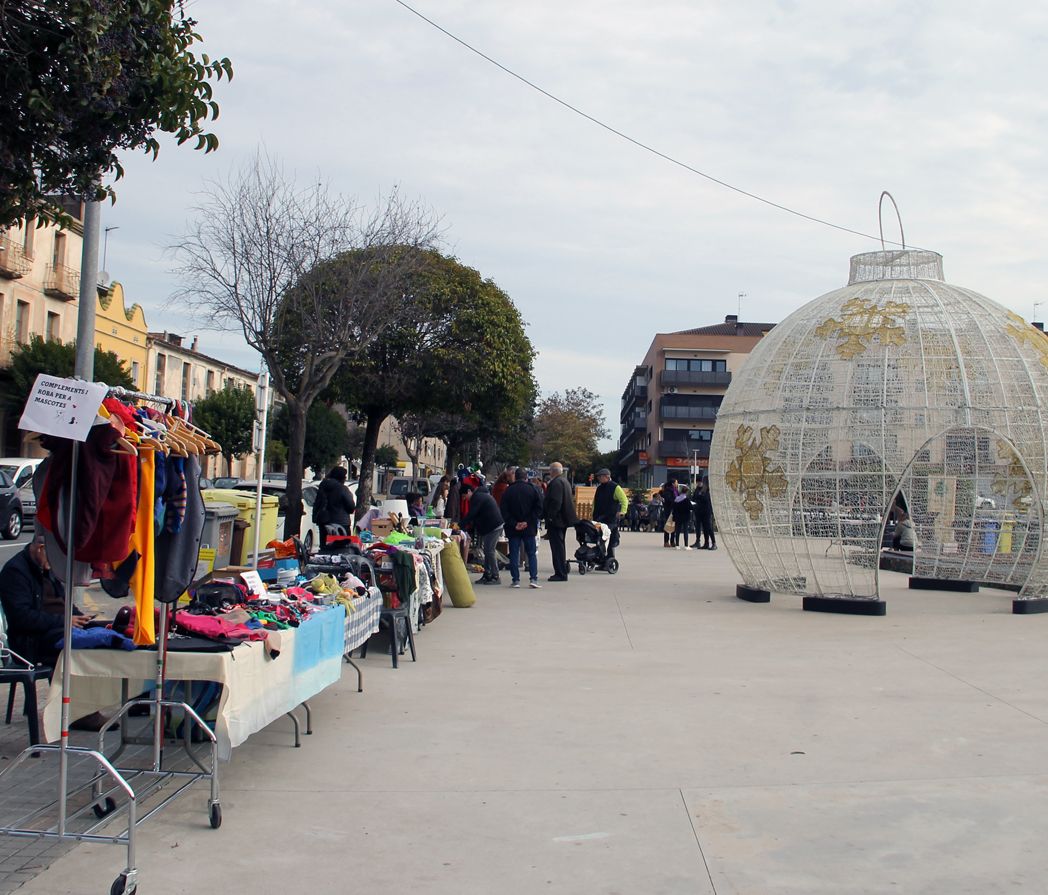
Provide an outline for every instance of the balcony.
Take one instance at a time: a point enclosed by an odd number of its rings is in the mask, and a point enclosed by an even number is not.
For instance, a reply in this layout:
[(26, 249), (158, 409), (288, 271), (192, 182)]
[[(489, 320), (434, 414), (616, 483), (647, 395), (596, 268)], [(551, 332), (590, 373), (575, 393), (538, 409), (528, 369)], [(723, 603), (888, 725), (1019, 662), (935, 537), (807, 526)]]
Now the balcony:
[(0, 277), (15, 279), (23, 277), (30, 273), (32, 265), (31, 260), (26, 256), (23, 246), (8, 237), (0, 237)]
[(665, 370), (660, 372), (660, 383), (663, 388), (671, 386), (688, 386), (727, 387), (731, 382), (732, 375), (730, 371), (707, 372), (697, 371)]
[(713, 406), (687, 406), (664, 403), (660, 403), (659, 414), (660, 420), (664, 421), (687, 420), (715, 420), (718, 408)]
[(621, 418), (624, 419), (631, 411), (638, 401), (646, 400), (648, 392), (647, 385), (639, 385), (633, 384), (624, 391), (621, 404)]
[(80, 271), (64, 265), (56, 264), (48, 266), (45, 282), (44, 290), (47, 295), (67, 301), (77, 300), (79, 293)]
[(696, 456), (701, 459), (710, 457), (710, 443), (706, 441), (690, 440), (675, 440), (673, 441), (659, 441), (658, 446), (659, 457), (663, 459), (671, 458), (692, 459)]

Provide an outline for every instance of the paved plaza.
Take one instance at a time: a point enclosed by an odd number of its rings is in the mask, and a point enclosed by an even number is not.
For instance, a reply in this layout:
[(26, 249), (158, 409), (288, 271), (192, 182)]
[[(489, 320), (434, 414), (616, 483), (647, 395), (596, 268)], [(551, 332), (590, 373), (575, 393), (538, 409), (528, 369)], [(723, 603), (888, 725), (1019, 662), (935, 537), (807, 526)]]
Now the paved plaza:
[[(479, 587), (476, 607), (446, 612), (418, 637), (419, 660), (396, 669), (376, 650), (363, 661), (365, 690), (357, 694), (353, 670), (312, 702), (316, 733), (294, 750), (288, 724), (276, 723), (236, 750), (222, 777), (224, 824), (217, 832), (208, 827), (204, 785), (142, 826), (138, 857), (142, 895), (172, 895), (200, 889), (261, 895), (391, 890), (439, 895), (702, 895), (1042, 892), (1048, 875), (1048, 777), (1041, 771), (1048, 756), (1048, 616), (1012, 616), (1011, 594), (985, 589), (978, 595), (907, 591), (903, 575), (882, 574), (886, 618), (804, 613), (799, 598), (775, 595), (770, 606), (735, 600), (735, 574), (725, 552), (663, 550), (660, 535), (626, 533), (618, 576), (595, 573), (536, 591)], [(47, 852), (20, 893), (104, 893), (123, 866), (124, 851), (115, 846), (84, 845)]]

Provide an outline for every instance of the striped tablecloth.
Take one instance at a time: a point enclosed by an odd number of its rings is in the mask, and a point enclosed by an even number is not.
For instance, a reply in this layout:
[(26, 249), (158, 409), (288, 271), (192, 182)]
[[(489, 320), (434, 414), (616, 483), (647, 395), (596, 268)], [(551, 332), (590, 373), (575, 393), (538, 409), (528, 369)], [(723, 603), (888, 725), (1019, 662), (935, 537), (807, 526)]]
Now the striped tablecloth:
[(344, 653), (348, 653), (361, 646), (369, 639), (371, 635), (379, 630), (379, 619), (383, 603), (381, 595), (376, 588), (373, 595), (366, 595), (351, 600), (354, 611), (347, 613), (345, 623)]

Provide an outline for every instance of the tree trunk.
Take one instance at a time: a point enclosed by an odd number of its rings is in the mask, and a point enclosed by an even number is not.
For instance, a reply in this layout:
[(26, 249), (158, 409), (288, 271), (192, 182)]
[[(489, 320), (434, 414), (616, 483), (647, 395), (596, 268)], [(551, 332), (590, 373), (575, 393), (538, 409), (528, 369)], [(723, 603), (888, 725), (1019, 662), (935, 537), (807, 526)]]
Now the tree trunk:
[(361, 449), (360, 472), (357, 496), (357, 504), (356, 515), (358, 519), (370, 508), (372, 496), (372, 482), (380, 428), (389, 414), (388, 410), (369, 409), (366, 413), (367, 420), (363, 444)]
[[(308, 408), (298, 400), (288, 400), (289, 439), (286, 488), (286, 512), (283, 538), (287, 539), (300, 534), (303, 511), (302, 506), (302, 485), (304, 465), (304, 450), (306, 434), (306, 419)], [(263, 474), (259, 471), (259, 478)]]

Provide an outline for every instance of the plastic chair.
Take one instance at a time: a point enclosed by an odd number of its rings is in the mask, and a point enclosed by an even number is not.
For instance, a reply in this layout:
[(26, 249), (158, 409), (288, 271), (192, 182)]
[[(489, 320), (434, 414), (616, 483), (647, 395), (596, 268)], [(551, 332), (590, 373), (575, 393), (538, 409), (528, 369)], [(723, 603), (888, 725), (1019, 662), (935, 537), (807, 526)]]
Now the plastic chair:
[(1, 649), (0, 658), (4, 664), (0, 671), (0, 685), (10, 684), (5, 720), (5, 724), (11, 724), (17, 685), (22, 684), (24, 695), (24, 711), (27, 721), (30, 745), (40, 744), (39, 716), (36, 683), (42, 679), (50, 679), (53, 670), (50, 666), (34, 664), (8, 649)]
[[(397, 609), (382, 607), (379, 620), (380, 628), (384, 623), (390, 632), (392, 666), (398, 669), (398, 655), (403, 654), (405, 639), (410, 650), (413, 662), (417, 661), (417, 657), (411, 621), (409, 617), (409, 602), (405, 599)], [(373, 562), (368, 556), (354, 556), (349, 558), (349, 563), (354, 574), (369, 586), (379, 586), (385, 594), (391, 591), (378, 585), (378, 574)], [(361, 658), (366, 658), (368, 645), (366, 641), (361, 648)], [(399, 629), (402, 620), (406, 631), (406, 638), (402, 638)], [(369, 577), (370, 582), (364, 578), (366, 573)]]

